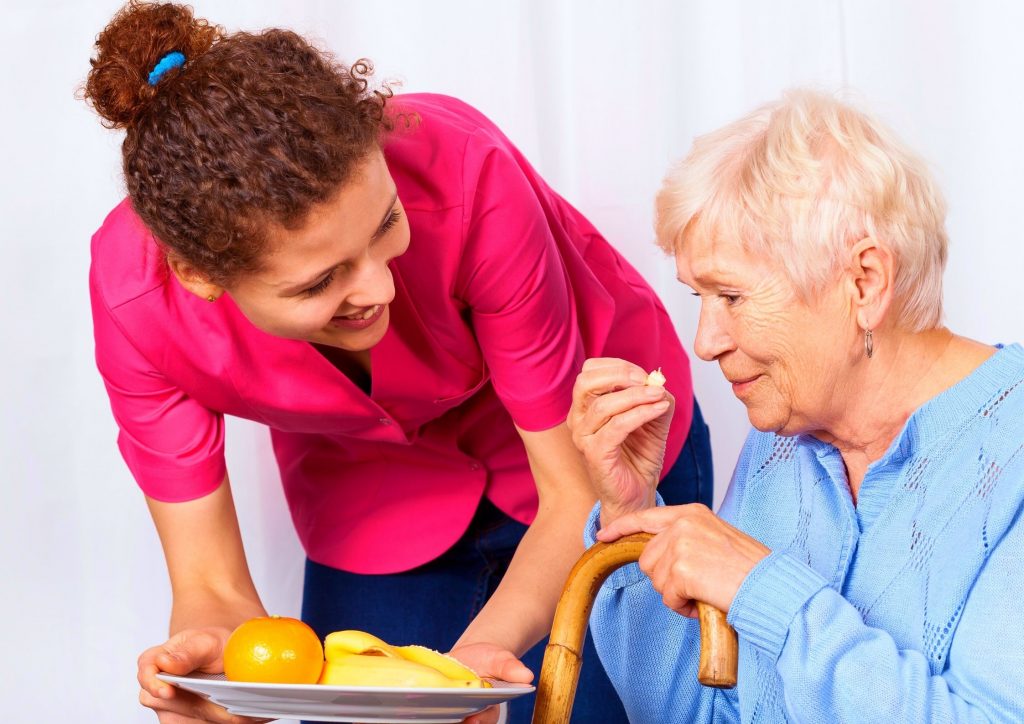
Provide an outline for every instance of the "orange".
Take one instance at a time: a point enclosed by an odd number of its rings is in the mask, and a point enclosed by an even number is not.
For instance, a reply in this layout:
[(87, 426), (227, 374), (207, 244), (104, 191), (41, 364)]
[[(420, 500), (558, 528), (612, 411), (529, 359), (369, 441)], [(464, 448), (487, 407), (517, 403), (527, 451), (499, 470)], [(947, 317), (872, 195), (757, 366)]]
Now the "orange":
[(324, 662), (323, 647), (317, 634), (306, 624), (294, 618), (271, 616), (251, 619), (243, 623), (234, 630), (226, 642), (223, 654), (224, 673), (230, 681), (295, 684), (315, 684), (319, 679)]

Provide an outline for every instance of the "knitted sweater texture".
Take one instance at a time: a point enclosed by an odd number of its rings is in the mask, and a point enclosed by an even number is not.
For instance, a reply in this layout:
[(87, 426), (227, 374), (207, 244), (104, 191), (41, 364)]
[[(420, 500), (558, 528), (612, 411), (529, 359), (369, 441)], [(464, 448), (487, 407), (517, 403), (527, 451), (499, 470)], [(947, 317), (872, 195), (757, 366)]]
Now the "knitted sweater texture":
[[(601, 658), (634, 723), (701, 722), (861, 722), (870, 723), (949, 722), (1024, 722), (1024, 376), (1024, 347), (1013, 345), (1000, 349), (969, 376), (916, 410), (883, 457), (869, 466), (854, 506), (841, 457), (834, 447), (809, 436), (785, 437), (753, 430), (745, 443), (720, 515), (773, 550), (745, 579), (727, 615), (740, 638), (738, 686), (732, 690), (705, 689), (695, 680), (700, 633), (696, 622), (668, 610), (635, 564), (615, 572), (599, 593), (590, 623)], [(599, 510), (595, 507), (584, 536), (593, 544)]]

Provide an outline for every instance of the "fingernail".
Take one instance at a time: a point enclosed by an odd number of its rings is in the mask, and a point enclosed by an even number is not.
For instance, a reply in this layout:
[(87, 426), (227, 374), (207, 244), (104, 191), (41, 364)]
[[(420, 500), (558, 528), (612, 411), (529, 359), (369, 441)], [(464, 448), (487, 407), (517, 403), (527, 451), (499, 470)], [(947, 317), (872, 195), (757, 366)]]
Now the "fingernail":
[(631, 371), (629, 377), (630, 381), (636, 384), (646, 384), (647, 376), (639, 371)]
[(668, 400), (659, 402), (654, 405), (654, 409), (658, 411), (664, 411), (668, 409), (670, 405)]

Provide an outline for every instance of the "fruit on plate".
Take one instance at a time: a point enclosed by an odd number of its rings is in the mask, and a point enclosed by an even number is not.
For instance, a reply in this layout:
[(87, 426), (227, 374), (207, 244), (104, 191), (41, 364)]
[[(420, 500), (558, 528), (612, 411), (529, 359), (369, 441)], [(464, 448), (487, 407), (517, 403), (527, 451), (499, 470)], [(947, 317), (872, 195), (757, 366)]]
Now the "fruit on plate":
[(294, 618), (270, 616), (250, 619), (236, 628), (229, 637), (224, 647), (223, 658), (225, 676), (232, 681), (292, 684), (315, 684), (320, 678), (324, 664), (324, 652), (318, 635), (306, 624)]
[[(405, 659), (436, 669), (449, 678), (456, 681), (482, 681), (478, 675), (471, 669), (452, 657), (438, 652), (423, 646), (415, 645), (406, 645), (397, 649)], [(481, 685), (488, 685), (486, 681)]]
[(659, 367), (648, 374), (645, 385), (663, 387), (666, 385), (666, 378)]
[(396, 648), (370, 633), (356, 630), (346, 630), (330, 633), (324, 641), (324, 647), (325, 655), (328, 661), (340, 657), (345, 654), (368, 654), (400, 659), (402, 657)]
[(374, 654), (341, 654), (335, 658), (327, 661), (318, 683), (326, 685), (346, 686), (448, 688), (480, 688), (482, 684), (478, 677), (475, 681), (450, 679), (438, 670), (431, 667), (401, 658), (395, 658)]
[(326, 662), (319, 683), (329, 685), (354, 686), (466, 688), (485, 688), (491, 686), (470, 669), (453, 658), (422, 646), (393, 646), (367, 632), (348, 630), (331, 633), (326, 637), (324, 647)]

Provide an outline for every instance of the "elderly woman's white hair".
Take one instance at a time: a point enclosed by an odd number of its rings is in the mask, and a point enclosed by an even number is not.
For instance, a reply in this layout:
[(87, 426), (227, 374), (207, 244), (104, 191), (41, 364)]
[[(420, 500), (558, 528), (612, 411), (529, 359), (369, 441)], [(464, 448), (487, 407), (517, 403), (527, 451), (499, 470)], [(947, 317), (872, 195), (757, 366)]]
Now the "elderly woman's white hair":
[(695, 231), (739, 240), (748, 252), (775, 258), (804, 300), (833, 279), (843, 261), (843, 251), (868, 235), (891, 250), (895, 260), (895, 309), (898, 325), (912, 332), (938, 327), (942, 314), (942, 277), (949, 245), (944, 227), (946, 205), (923, 160), (900, 143), (889, 129), (856, 109), (824, 93), (796, 89), (731, 124), (697, 139), (690, 154), (669, 172), (658, 195), (656, 229), (659, 246), (674, 254)]

